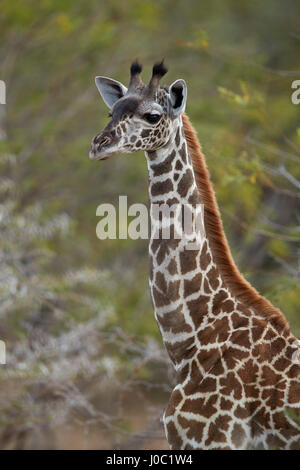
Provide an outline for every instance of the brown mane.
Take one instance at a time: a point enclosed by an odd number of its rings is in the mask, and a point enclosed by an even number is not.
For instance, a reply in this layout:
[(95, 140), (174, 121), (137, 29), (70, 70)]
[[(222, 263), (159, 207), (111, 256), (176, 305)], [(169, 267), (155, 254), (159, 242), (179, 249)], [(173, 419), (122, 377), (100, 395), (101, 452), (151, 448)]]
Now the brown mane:
[(236, 298), (247, 306), (256, 309), (261, 316), (272, 323), (275, 327), (284, 333), (289, 332), (289, 326), (286, 319), (280, 310), (276, 308), (266, 299), (260, 295), (242, 276), (234, 262), (230, 250), (223, 228), (222, 222), (209, 174), (196, 133), (187, 115), (183, 113), (183, 126), (198, 188), (204, 205), (204, 219), (205, 227), (211, 246), (216, 264), (223, 280)]

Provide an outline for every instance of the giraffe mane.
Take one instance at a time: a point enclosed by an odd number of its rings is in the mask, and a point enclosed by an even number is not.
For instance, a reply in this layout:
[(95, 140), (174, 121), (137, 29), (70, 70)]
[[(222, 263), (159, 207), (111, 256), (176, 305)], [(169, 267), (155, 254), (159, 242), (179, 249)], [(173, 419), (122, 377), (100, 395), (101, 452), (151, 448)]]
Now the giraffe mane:
[(281, 311), (273, 306), (267, 299), (260, 295), (257, 291), (240, 273), (232, 257), (229, 245), (224, 232), (222, 221), (210, 177), (197, 135), (187, 115), (183, 113), (182, 117), (184, 130), (195, 176), (197, 187), (204, 205), (204, 222), (206, 231), (211, 243), (214, 256), (214, 260), (218, 267), (222, 278), (225, 283), (237, 299), (248, 306), (256, 309), (261, 316), (266, 320), (270, 321), (275, 327), (281, 329), (283, 334), (290, 331), (289, 325), (285, 317)]

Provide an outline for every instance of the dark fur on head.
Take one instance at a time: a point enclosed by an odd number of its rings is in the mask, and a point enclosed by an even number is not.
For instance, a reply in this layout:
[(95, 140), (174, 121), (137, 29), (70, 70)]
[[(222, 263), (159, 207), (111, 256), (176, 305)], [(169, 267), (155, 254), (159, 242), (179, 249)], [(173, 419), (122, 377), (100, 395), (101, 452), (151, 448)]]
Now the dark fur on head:
[(164, 59), (162, 59), (161, 62), (159, 62), (155, 63), (153, 67), (153, 71), (152, 75), (153, 77), (156, 76), (161, 78), (162, 77), (166, 74), (168, 70), (165, 66), (164, 63)]
[(155, 93), (159, 86), (160, 79), (166, 74), (168, 70), (167, 69), (164, 65), (164, 59), (161, 60), (163, 61), (155, 63), (153, 67), (152, 77), (148, 85), (147, 89), (147, 93), (150, 95), (154, 96)]
[(141, 79), (140, 74), (142, 70), (142, 66), (139, 62), (137, 58), (132, 64), (130, 70), (130, 78), (129, 89), (132, 90), (141, 87), (142, 83)]
[[(150, 81), (148, 85), (145, 89), (145, 94), (153, 95), (159, 86), (159, 82), (162, 77), (166, 74), (168, 70), (164, 64), (164, 58), (160, 62), (156, 62), (153, 67), (152, 76)], [(130, 78), (129, 89), (134, 90), (143, 89), (144, 86), (141, 79), (140, 75), (142, 71), (142, 67), (137, 58), (132, 64), (130, 69), (130, 73), (131, 77)]]
[(133, 76), (141, 73), (142, 71), (142, 66), (139, 62), (137, 58), (132, 64), (130, 69), (130, 73), (132, 77)]

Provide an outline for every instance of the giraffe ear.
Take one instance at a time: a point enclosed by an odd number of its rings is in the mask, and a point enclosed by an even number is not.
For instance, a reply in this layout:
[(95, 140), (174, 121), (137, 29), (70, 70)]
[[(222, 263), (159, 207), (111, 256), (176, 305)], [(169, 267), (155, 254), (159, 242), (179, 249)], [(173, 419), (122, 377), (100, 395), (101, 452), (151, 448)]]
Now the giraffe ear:
[(178, 79), (170, 85), (169, 90), (170, 99), (171, 111), (173, 115), (178, 115), (184, 112), (185, 110), (187, 95), (187, 89), (185, 81), (182, 79)]
[(95, 82), (105, 104), (110, 108), (112, 107), (114, 103), (125, 95), (128, 89), (121, 83), (117, 81), (110, 78), (101, 76), (95, 77)]

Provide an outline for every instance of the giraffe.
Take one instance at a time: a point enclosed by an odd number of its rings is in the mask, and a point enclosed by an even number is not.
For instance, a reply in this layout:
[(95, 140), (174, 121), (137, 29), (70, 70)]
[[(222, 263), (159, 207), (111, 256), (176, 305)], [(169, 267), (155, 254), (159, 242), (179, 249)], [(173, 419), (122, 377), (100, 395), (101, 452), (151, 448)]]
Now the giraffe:
[[(195, 131), (185, 112), (187, 89), (185, 81), (179, 78), (168, 87), (160, 87), (160, 80), (167, 71), (163, 62), (154, 64), (151, 80), (146, 86), (141, 79), (142, 66), (136, 60), (132, 65), (128, 89), (118, 81), (105, 77), (95, 77), (96, 86), (109, 109), (110, 121), (93, 140), (89, 156), (91, 160), (103, 160), (116, 153), (129, 153), (144, 150), (148, 167), (150, 208), (159, 203), (170, 207), (174, 204), (200, 207), (205, 229), (204, 233), (195, 229), (186, 237), (176, 237), (175, 213), (171, 213), (167, 222), (160, 218), (153, 226), (161, 228), (163, 222), (170, 225), (171, 235), (168, 240), (157, 236), (157, 229), (151, 231), (149, 242), (149, 284), (156, 319), (167, 351), (176, 371), (176, 383), (163, 417), (166, 436), (171, 449), (233, 450), (238, 449), (300, 449), (300, 429), (299, 422), (300, 392), (299, 385), (300, 365), (299, 342), (292, 334), (284, 315), (256, 291), (241, 275), (232, 258), (202, 150)], [(187, 242), (195, 241), (194, 249), (188, 249)]]

